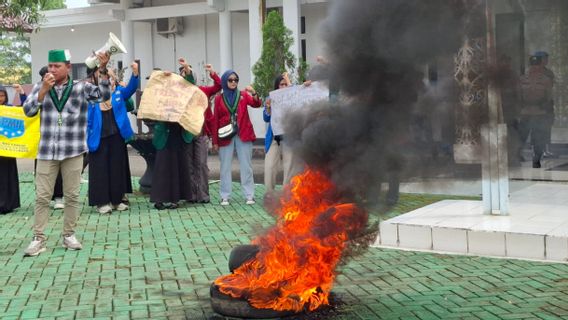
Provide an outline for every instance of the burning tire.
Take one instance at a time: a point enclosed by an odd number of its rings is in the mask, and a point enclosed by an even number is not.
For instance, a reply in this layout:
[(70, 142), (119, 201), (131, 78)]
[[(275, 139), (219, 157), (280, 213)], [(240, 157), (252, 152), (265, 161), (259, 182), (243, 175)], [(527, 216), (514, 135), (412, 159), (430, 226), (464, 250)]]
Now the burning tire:
[(244, 299), (233, 298), (220, 292), (217, 285), (212, 284), (210, 288), (211, 302), (211, 306), (216, 313), (229, 317), (252, 319), (278, 318), (291, 316), (298, 313), (292, 311), (278, 311), (270, 309), (258, 309), (253, 307)]

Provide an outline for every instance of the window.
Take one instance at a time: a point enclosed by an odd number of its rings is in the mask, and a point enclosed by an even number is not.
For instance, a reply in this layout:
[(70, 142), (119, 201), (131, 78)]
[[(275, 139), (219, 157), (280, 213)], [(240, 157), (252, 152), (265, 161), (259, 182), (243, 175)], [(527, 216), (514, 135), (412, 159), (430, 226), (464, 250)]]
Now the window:
[(87, 77), (87, 66), (83, 63), (75, 63), (77, 64), (72, 64), (72, 78), (78, 80), (83, 79)]

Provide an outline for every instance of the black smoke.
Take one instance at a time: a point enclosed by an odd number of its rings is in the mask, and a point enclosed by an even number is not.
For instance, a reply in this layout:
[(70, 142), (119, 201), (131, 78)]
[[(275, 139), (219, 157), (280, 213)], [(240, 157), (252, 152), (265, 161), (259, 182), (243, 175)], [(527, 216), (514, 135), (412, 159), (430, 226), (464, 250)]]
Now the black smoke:
[(454, 0), (366, 0), (348, 1), (330, 1), (329, 13), (322, 27), (325, 44), (326, 72), (317, 71), (327, 77), (332, 91), (339, 91), (341, 97), (337, 103), (324, 103), (312, 106), (307, 111), (291, 115), (287, 122), (286, 137), (307, 165), (327, 171), (344, 195), (352, 200), (364, 200), (377, 195), (379, 184), (394, 176), (407, 178), (421, 175), (420, 167), (423, 157), (410, 134), (412, 115), (423, 92), (424, 66), (439, 56), (457, 52), (463, 40), (468, 17), (467, 12), (476, 1)]

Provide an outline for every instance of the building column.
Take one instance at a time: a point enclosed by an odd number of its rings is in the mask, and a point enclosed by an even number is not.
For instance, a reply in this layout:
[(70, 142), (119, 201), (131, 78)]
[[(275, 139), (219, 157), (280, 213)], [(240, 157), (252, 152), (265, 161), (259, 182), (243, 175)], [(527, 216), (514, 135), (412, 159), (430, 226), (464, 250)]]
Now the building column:
[(251, 73), (251, 83), (255, 82), (254, 81), (254, 76), (252, 70), (255, 63), (260, 59), (261, 55), (263, 42), (262, 35), (262, 8), (260, 0), (248, 0), (249, 16), (249, 45)]
[[(121, 34), (120, 39), (128, 53), (122, 54), (123, 68), (129, 66), (133, 62), (135, 58), (134, 45), (134, 31), (133, 22), (126, 17), (127, 15), (125, 14), (121, 21)], [(121, 0), (120, 2), (123, 12), (126, 13), (129, 8), (132, 6), (132, 0)], [(125, 80), (129, 78), (132, 69), (128, 68), (124, 75)]]
[(219, 29), (220, 51), (220, 66), (221, 74), (226, 71), (233, 68), (233, 61), (232, 34), (232, 30), (231, 13), (226, 5), (224, 10), (219, 12)]
[(285, 26), (292, 31), (292, 35), (294, 40), (290, 50), (297, 60), (301, 56), (300, 35), (300, 29), (301, 7), (300, 0), (283, 0), (283, 18)]

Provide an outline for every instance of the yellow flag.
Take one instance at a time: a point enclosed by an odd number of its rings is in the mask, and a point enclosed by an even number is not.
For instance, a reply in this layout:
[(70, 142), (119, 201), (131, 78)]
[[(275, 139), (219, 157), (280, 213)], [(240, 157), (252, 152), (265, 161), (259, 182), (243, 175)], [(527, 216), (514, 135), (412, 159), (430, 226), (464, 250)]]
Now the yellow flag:
[(39, 113), (33, 117), (28, 117), (25, 115), (22, 107), (6, 106), (0, 105), (0, 156), (18, 158), (28, 158), (35, 159), (37, 154), (40, 136), (40, 120)]

